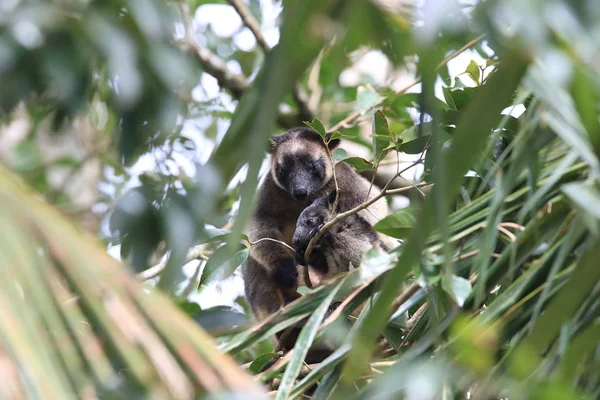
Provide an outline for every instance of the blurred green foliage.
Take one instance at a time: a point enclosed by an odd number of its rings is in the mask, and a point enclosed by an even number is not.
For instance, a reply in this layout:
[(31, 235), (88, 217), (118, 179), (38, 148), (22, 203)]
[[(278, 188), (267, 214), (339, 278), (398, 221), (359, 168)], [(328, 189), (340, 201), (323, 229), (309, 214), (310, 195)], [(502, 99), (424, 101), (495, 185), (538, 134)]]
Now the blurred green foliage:
[[(309, 317), (294, 353), (258, 378), (265, 383), (280, 379), (278, 398), (298, 397), (318, 381), (317, 398), (397, 396), (404, 398), (600, 398), (599, 293), (597, 259), (600, 212), (600, 102), (600, 3), (594, 0), (566, 1), (487, 0), (478, 2), (427, 0), (422, 4), (357, 0), (247, 1), (56, 1), (12, 0), (0, 4), (0, 160), (77, 223), (89, 227), (147, 284), (167, 292), (186, 314), (211, 333), (222, 351), (232, 355), (254, 375), (275, 356), (271, 335)], [(402, 241), (389, 254), (369, 252), (360, 266), (329, 285), (304, 291), (303, 299), (278, 312), (272, 319), (253, 327), (243, 296), (228, 306), (199, 307), (194, 300), (211, 290), (233, 298), (228, 289), (251, 245), (243, 234), (265, 163), (268, 136), (305, 123), (322, 133), (334, 131), (344, 142), (331, 156), (349, 163), (381, 186), (412, 159), (424, 172), (412, 180), (403, 175), (389, 189), (413, 187), (410, 208), (396, 209), (374, 229)], [(303, 355), (315, 340), (336, 343), (335, 354), (306, 373), (302, 372)], [(328, 303), (353, 293), (334, 320), (322, 323)], [(375, 353), (375, 341), (382, 334), (390, 347)], [(0, 336), (0, 355), (10, 351), (10, 342)], [(369, 300), (357, 319), (349, 314), (365, 300)], [(228, 23), (233, 33), (219, 32), (219, 19)], [(247, 11), (238, 15), (231, 4)]]

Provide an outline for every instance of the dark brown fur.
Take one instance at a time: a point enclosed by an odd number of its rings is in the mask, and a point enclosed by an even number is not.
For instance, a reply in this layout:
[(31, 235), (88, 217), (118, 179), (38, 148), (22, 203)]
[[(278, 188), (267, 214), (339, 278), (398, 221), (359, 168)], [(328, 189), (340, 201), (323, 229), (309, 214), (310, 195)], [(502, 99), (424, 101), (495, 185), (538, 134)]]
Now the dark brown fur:
[[(251, 241), (255, 242), (263, 238), (270, 238), (285, 242), (291, 246), (297, 220), (300, 213), (316, 199), (329, 193), (335, 186), (332, 177), (332, 166), (324, 144), (316, 132), (308, 128), (296, 128), (273, 138), (271, 151), (272, 165), (259, 190), (256, 205), (249, 225), (248, 234)], [(256, 319), (261, 320), (279, 309), (281, 305), (279, 293), (284, 293), (284, 301), (288, 302), (299, 296), (296, 292), (298, 285), (302, 283), (293, 251), (277, 243), (270, 241), (263, 241), (251, 247), (250, 254), (243, 267), (243, 272), (246, 296)], [(355, 207), (364, 202), (371, 184), (355, 172), (353, 168), (343, 162), (336, 164), (336, 174), (340, 196), (338, 211), (342, 212)], [(293, 174), (305, 167), (307, 156), (324, 160), (322, 179), (312, 178), (300, 179), (301, 184), (296, 185), (294, 179), (289, 181), (278, 179), (278, 164), (284, 159), (293, 161), (286, 170)], [(365, 217), (370, 224), (383, 217), (387, 211), (386, 201), (382, 199), (365, 210)], [(290, 192), (302, 189), (305, 198), (299, 195), (293, 197)], [(376, 189), (372, 188), (369, 198), (379, 193)], [(320, 271), (313, 268), (312, 273), (319, 277)], [(330, 143), (330, 148), (335, 147), (338, 143)]]
[[(378, 245), (384, 252), (389, 250), (388, 246), (383, 242), (378, 234), (372, 229), (372, 225), (358, 213), (348, 216), (331, 227), (318, 242), (311, 254), (311, 258), (307, 264), (323, 272), (325, 281), (342, 272), (348, 271), (351, 263), (355, 268), (359, 266), (365, 252)], [(333, 191), (328, 195), (317, 199), (301, 213), (298, 219), (293, 239), (293, 243), (297, 250), (297, 257), (301, 264), (306, 265), (303, 255), (311, 239), (326, 223), (334, 218), (336, 213), (333, 209), (337, 192)]]

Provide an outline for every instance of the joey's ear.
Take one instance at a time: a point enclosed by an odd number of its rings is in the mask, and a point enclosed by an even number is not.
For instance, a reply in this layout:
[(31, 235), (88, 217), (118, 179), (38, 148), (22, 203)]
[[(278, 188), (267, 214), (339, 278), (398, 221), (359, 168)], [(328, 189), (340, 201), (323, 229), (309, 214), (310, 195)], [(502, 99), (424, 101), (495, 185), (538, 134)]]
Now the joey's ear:
[(337, 139), (330, 141), (328, 144), (329, 149), (332, 150), (336, 148), (336, 147), (340, 145), (341, 141), (340, 139)]
[(332, 208), (335, 202), (336, 197), (337, 193), (337, 190), (333, 189), (329, 194), (327, 198), (328, 205), (330, 209)]
[[(332, 150), (338, 146), (341, 142), (341, 140), (339, 139), (335, 139), (330, 141), (329, 140), (328, 146), (330, 150)], [(328, 139), (332, 136), (334, 132), (329, 132), (326, 134), (326, 138)]]
[(282, 138), (281, 135), (274, 135), (269, 138), (269, 153), (273, 153), (276, 149), (278, 145), (282, 142)]

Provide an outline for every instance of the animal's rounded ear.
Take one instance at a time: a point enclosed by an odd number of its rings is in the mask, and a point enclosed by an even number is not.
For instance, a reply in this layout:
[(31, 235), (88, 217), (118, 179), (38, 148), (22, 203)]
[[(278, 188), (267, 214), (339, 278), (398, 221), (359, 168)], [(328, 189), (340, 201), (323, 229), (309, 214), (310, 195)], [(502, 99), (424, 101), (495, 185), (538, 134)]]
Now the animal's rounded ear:
[(282, 138), (281, 135), (274, 135), (269, 138), (269, 153), (273, 153), (276, 149), (278, 145), (282, 142)]
[(341, 142), (341, 140), (339, 139), (330, 140), (329, 139), (333, 134), (335, 132), (328, 132), (326, 135), (326, 139), (329, 140), (328, 144), (329, 149), (332, 150), (338, 146)]
[(332, 208), (334, 204), (338, 193), (336, 189), (333, 189), (329, 194), (327, 198), (329, 208)]

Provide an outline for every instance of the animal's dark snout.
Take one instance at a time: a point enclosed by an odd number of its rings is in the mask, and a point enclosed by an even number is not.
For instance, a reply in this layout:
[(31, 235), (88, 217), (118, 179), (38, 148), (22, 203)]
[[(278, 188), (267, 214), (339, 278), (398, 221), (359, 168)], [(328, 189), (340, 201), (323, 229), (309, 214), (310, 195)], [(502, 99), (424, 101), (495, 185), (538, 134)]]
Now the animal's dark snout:
[(308, 197), (308, 193), (306, 189), (304, 188), (294, 188), (291, 193), (292, 197), (295, 199), (299, 200), (303, 200), (307, 198)]

